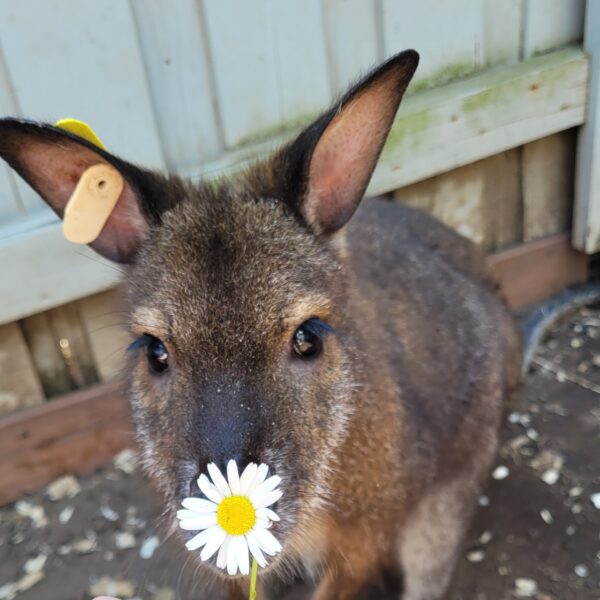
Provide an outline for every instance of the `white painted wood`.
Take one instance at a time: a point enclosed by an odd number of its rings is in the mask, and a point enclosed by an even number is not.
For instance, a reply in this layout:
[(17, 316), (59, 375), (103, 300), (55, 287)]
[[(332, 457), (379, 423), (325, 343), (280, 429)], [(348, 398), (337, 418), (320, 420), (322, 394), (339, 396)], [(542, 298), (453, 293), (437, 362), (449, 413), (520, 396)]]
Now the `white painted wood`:
[(291, 123), (305, 122), (328, 105), (331, 99), (320, 0), (269, 0), (269, 17), (273, 40), (279, 101), (282, 123), (289, 128)]
[[(411, 183), (583, 123), (587, 75), (587, 58), (581, 50), (566, 49), (514, 65), (489, 69), (470, 78), (410, 96), (403, 103), (369, 190), (370, 194), (387, 192)], [(118, 271), (85, 247), (75, 246), (63, 240), (59, 222), (42, 215), (36, 221), (24, 222), (0, 232), (0, 324), (109, 288), (118, 280)], [(200, 170), (215, 175), (233, 174), (250, 160), (258, 158), (282, 138), (276, 137), (266, 142), (226, 154), (220, 160), (205, 164)]]
[(257, 137), (264, 137), (281, 123), (281, 115), (277, 74), (270, 18), (270, 0), (255, 0), (241, 3), (236, 0), (203, 0), (204, 16), (206, 23), (219, 104), (221, 112), (226, 147), (231, 148)]
[[(6, 165), (0, 163), (0, 223), (6, 222), (21, 217), (25, 212), (25, 208), (19, 196), (17, 188), (14, 180), (15, 176)], [(0, 117), (15, 115), (18, 113), (11, 83), (7, 73), (3, 55), (0, 47)]]
[(106, 261), (86, 246), (77, 246), (68, 242), (63, 238), (61, 224), (56, 217), (49, 222), (44, 215), (21, 220), (19, 230), (11, 234), (9, 225), (0, 230), (0, 274), (0, 323), (10, 322), (31, 314), (43, 311), (115, 285), (119, 277), (118, 269)]
[(141, 46), (151, 89), (167, 165), (170, 169), (186, 169), (219, 155), (223, 149), (219, 127), (220, 119), (211, 78), (210, 57), (196, 0), (179, 0), (175, 2), (168, 0), (133, 0), (132, 5), (139, 33)]
[(523, 0), (483, 0), (483, 29), (484, 61), (487, 66), (510, 62), (516, 62), (520, 59), (523, 10)]
[[(587, 74), (587, 58), (580, 49), (568, 48), (513, 65), (495, 67), (463, 80), (407, 96), (403, 102), (369, 189), (370, 194), (384, 193), (403, 186), (583, 123)], [(236, 172), (284, 141), (289, 136), (279, 136), (259, 144), (228, 153), (216, 161), (203, 165), (198, 173), (188, 173), (192, 176), (225, 176)]]
[(0, 37), (8, 70), (22, 114), (30, 118), (52, 121), (62, 117), (75, 117), (89, 122), (110, 150), (135, 162), (158, 167), (164, 165), (135, 27), (129, 4), (118, 0), (98, 0), (86, 3), (83, 11), (80, 0), (53, 0), (49, 2), (0, 0)]
[(536, 54), (577, 42), (582, 39), (585, 7), (585, 0), (525, 0), (525, 6), (523, 40), (523, 54), (526, 59)]
[(441, 2), (437, 0), (421, 0), (412, 3), (396, 0), (382, 0), (382, 9), (383, 29), (386, 55), (390, 55), (407, 48), (416, 48), (421, 56), (420, 66), (415, 77), (416, 86), (431, 86), (441, 81), (447, 81), (457, 76), (474, 71), (484, 63), (483, 31), (484, 27), (484, 6), (482, 0), (454, 0), (450, 2)]
[(323, 0), (323, 14), (329, 66), (329, 77), (332, 91), (336, 95), (342, 93), (352, 81), (356, 80), (360, 73), (366, 72), (379, 61), (378, 33), (376, 20), (378, 4), (372, 0)]
[(579, 133), (576, 169), (575, 204), (573, 242), (579, 249), (589, 253), (600, 252), (600, 3), (596, 0), (588, 0), (585, 25), (584, 47), (590, 58), (590, 73), (586, 121)]

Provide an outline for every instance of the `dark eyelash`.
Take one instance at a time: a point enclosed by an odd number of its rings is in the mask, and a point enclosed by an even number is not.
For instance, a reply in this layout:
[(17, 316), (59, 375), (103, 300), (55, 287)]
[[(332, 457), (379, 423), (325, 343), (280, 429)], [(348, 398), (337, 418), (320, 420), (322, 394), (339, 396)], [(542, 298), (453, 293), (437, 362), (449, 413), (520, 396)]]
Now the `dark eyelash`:
[(328, 324), (317, 318), (311, 318), (305, 322), (301, 327), (311, 334), (321, 337), (325, 336), (326, 334), (334, 332), (334, 328)]
[(150, 334), (144, 334), (130, 344), (127, 349), (128, 352), (138, 350), (146, 347), (149, 345), (153, 338)]

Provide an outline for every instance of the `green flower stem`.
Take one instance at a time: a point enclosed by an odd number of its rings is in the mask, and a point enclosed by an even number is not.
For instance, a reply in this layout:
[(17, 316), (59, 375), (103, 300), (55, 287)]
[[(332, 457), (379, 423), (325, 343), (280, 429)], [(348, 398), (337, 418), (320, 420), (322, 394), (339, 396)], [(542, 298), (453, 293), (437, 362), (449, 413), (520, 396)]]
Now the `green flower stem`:
[(258, 568), (258, 564), (256, 560), (257, 559), (253, 559), (252, 563), (250, 583), (249, 600), (256, 600), (256, 587)]

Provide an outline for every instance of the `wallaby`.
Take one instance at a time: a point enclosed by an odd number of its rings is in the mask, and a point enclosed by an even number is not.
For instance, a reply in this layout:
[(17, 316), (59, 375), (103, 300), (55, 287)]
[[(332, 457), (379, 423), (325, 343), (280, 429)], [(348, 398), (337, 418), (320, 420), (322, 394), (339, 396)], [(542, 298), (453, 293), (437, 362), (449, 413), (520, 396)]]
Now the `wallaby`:
[[(223, 469), (228, 460), (265, 462), (281, 477), (284, 494), (275, 507), (281, 519), (272, 529), (284, 548), (259, 575), (261, 598), (282, 598), (298, 588), (314, 599), (372, 599), (434, 600), (445, 596), (462, 538), (495, 455), (505, 401), (518, 383), (522, 345), (516, 324), (500, 298), (481, 251), (475, 245), (427, 215), (386, 199), (370, 199), (360, 204), (403, 95), (416, 68), (419, 54), (409, 50), (392, 57), (351, 88), (335, 105), (274, 154), (228, 180), (196, 183), (136, 167), (69, 133), (48, 125), (13, 119), (0, 120), (0, 154), (60, 216), (84, 170), (103, 162), (119, 170), (126, 183), (116, 206), (92, 248), (124, 266), (124, 291), (131, 329), (138, 338), (129, 354), (129, 393), (145, 467), (164, 497), (167, 513), (172, 521), (183, 497), (200, 494), (195, 480), (211, 461)], [(199, 579), (210, 583), (215, 598), (246, 598), (248, 578), (227, 576), (211, 562), (200, 564)], [(184, 541), (194, 533), (180, 532)]]

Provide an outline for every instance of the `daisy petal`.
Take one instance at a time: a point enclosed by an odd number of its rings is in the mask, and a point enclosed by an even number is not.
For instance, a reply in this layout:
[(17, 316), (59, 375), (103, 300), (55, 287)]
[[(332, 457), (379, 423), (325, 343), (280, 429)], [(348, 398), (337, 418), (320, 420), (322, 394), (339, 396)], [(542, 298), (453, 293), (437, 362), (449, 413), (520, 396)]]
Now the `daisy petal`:
[(201, 474), (198, 480), (198, 485), (200, 489), (205, 495), (208, 499), (213, 501), (214, 503), (219, 504), (223, 500), (223, 496), (204, 474)]
[(246, 540), (244, 536), (238, 536), (236, 545), (237, 547), (237, 559), (240, 573), (244, 575), (248, 575), (250, 571), (250, 567), (248, 550), (248, 546)]
[(240, 479), (237, 465), (234, 460), (230, 460), (227, 465), (227, 478), (232, 495), (239, 495), (241, 492), (240, 483)]
[(237, 555), (236, 548), (235, 537), (231, 537), (229, 540), (229, 546), (227, 554), (227, 571), (229, 575), (235, 575), (237, 572)]
[(277, 540), (268, 530), (260, 528), (254, 528), (252, 531), (256, 537), (257, 541), (263, 551), (272, 556), (280, 552), (282, 548), (280, 544)]
[(278, 486), (281, 481), (281, 477), (275, 475), (270, 477), (265, 481), (261, 484), (255, 488), (252, 494), (259, 495), (265, 494), (273, 490)]
[(179, 522), (179, 527), (184, 530), (191, 530), (189, 531), (208, 529), (206, 528), (211, 527), (217, 524), (217, 517), (215, 513), (208, 513), (203, 515), (198, 513), (194, 518), (188, 519), (184, 519)]
[(217, 504), (208, 500), (199, 498), (190, 497), (183, 500), (182, 505), (186, 508), (198, 512), (211, 512), (217, 510)]
[(220, 528), (219, 528), (208, 541), (202, 550), (200, 556), (201, 560), (206, 561), (215, 554), (225, 540), (227, 536), (226, 532)]
[(255, 463), (249, 463), (244, 470), (240, 478), (240, 494), (246, 495), (248, 488), (255, 478), (258, 467)]
[(218, 568), (225, 569), (227, 565), (227, 559), (230, 542), (231, 538), (227, 537), (219, 549), (219, 553), (218, 554), (216, 563)]
[(179, 520), (195, 518), (202, 514), (208, 514), (206, 513), (199, 513), (195, 511), (186, 509), (181, 509), (177, 511), (176, 516)]
[(185, 544), (187, 549), (190, 551), (193, 551), (205, 545), (212, 536), (218, 531), (220, 531), (220, 527), (215, 526), (201, 532), (192, 538)]
[(276, 490), (259, 496), (251, 495), (250, 499), (255, 508), (258, 509), (267, 507), (275, 503), (282, 497), (283, 493), (281, 490)]
[(245, 535), (249, 550), (253, 557), (257, 561), (258, 565), (262, 568), (266, 567), (267, 561), (263, 554), (261, 550), (258, 542), (253, 532), (251, 531)]
[(261, 508), (256, 510), (256, 517), (263, 519), (268, 519), (276, 522), (280, 521), (280, 517), (272, 510), (268, 508)]
[(266, 464), (263, 463), (258, 466), (257, 472), (252, 482), (248, 487), (246, 494), (249, 496), (259, 485), (263, 483), (267, 476), (269, 468)]
[(207, 466), (207, 469), (213, 481), (214, 485), (222, 496), (225, 497), (231, 496), (231, 491), (228, 484), (226, 480), (217, 466), (213, 463), (209, 463)]

